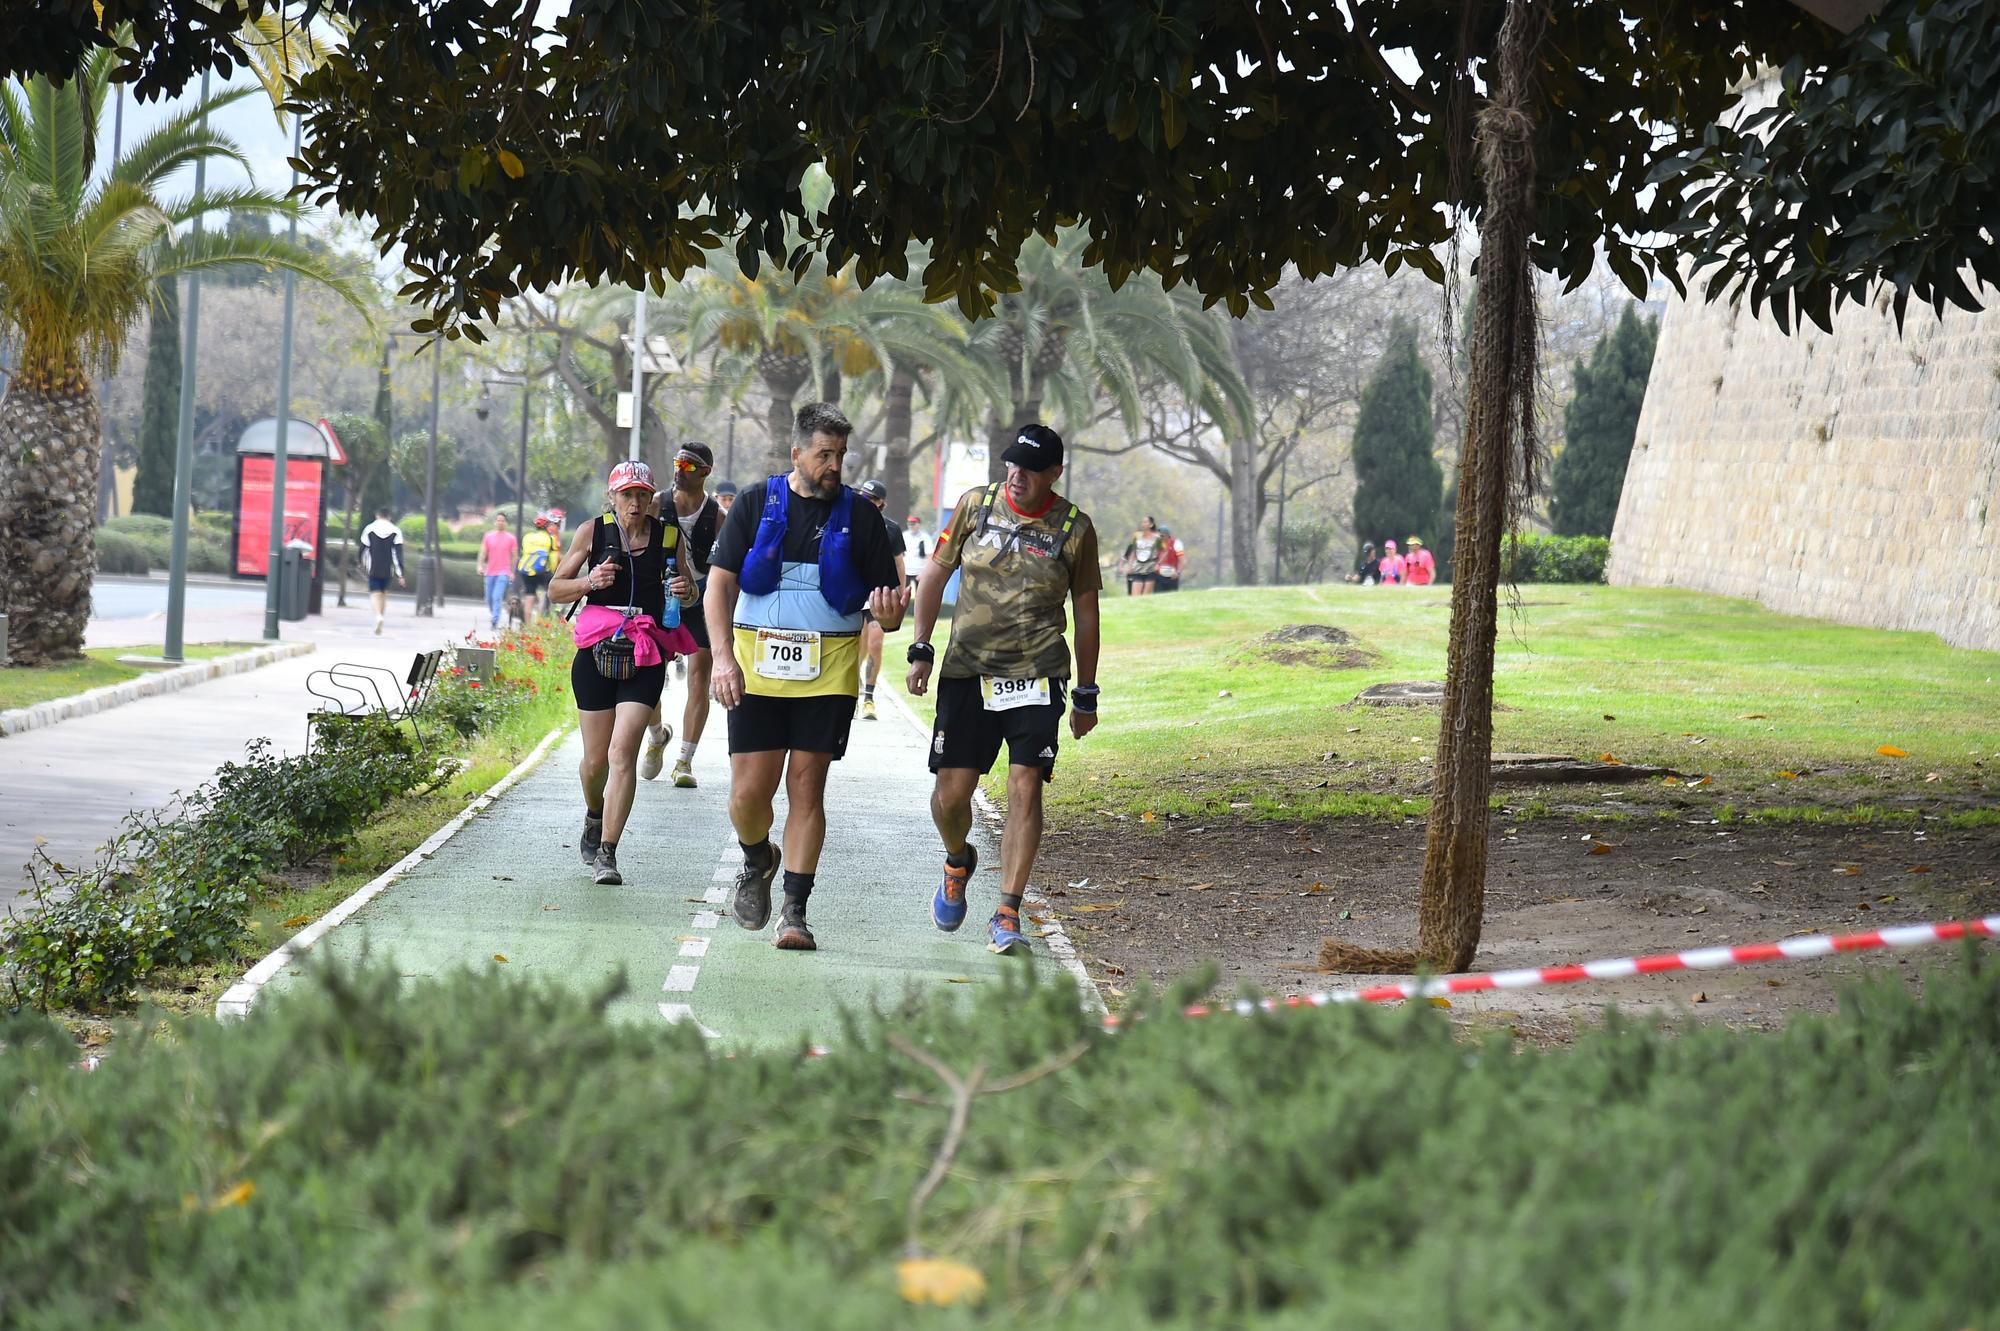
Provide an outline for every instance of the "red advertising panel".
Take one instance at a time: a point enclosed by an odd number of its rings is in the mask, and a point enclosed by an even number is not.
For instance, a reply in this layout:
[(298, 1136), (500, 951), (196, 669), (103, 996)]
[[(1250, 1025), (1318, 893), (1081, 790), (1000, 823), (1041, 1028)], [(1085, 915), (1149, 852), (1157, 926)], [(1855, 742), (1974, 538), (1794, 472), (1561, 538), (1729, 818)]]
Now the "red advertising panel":
[[(240, 455), (240, 486), (234, 571), (238, 576), (261, 577), (267, 572), (274, 460), (271, 456)], [(285, 545), (301, 540), (311, 547), (310, 558), (317, 558), (323, 470), (325, 465), (322, 459), (287, 458), (286, 493), (283, 539)]]

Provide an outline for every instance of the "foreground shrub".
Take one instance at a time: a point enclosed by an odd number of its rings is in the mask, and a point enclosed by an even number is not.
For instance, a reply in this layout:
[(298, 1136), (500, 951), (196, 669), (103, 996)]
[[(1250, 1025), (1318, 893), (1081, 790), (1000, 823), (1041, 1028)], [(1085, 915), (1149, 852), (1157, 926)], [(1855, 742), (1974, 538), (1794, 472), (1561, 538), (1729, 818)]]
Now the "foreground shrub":
[(1522, 534), (1506, 538), (1501, 547), (1501, 580), (1519, 583), (1602, 583), (1610, 549), (1609, 538), (1592, 536), (1548, 536), (1536, 534)]
[[(1562, 1051), (1465, 1044), (1435, 1010), (1337, 1010), (1191, 1022), (1155, 1015), (1114, 1038), (1098, 1036), (1067, 983), (997, 987), (970, 1001), (853, 1020), (832, 1057), (720, 1056), (692, 1028), (606, 1022), (594, 997), (482, 973), (405, 986), (388, 966), (325, 973), (231, 1026), (199, 1021), (132, 1032), (94, 1074), (73, 1070), (74, 1048), (52, 1025), (26, 1018), (1, 1028), (0, 1249), (10, 1255), (8, 1318), (31, 1326), (725, 1326), (1348, 1327), (1867, 1328), (1990, 1326), (1990, 1275), (2000, 1264), (1992, 1197), (2000, 1186), (2000, 965), (1969, 948), (1913, 996), (1894, 980), (1846, 994), (1839, 1013), (1758, 1037), (1709, 1026), (1673, 1033), (1615, 1023)], [(898, 1038), (991, 1085), (1083, 1043), (1077, 1062), (1011, 1091), (973, 1100), (961, 1151), (915, 1227), (924, 1247), (981, 1268), (992, 1287), (984, 1310), (904, 1309), (894, 1295), (909, 1203), (945, 1132), (948, 1097), (938, 1077), (892, 1046)]]

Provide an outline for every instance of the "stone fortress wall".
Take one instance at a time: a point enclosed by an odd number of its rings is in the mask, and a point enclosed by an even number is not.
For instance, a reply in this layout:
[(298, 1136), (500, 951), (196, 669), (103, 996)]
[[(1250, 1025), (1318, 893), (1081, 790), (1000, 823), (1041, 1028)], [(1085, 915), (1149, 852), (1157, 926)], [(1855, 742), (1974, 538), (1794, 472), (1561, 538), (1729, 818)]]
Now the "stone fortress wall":
[(2000, 651), (2000, 293), (1982, 292), (1989, 308), (1976, 315), (1948, 307), (1942, 319), (1912, 304), (1900, 335), (1885, 298), (1842, 308), (1829, 335), (1808, 324), (1787, 338), (1770, 319), (1730, 305), (1669, 302), (1614, 528), (1608, 581), (1624, 585), (1678, 586), (1755, 599), (1774, 610), (1877, 627), (1934, 631), (1952, 645)]

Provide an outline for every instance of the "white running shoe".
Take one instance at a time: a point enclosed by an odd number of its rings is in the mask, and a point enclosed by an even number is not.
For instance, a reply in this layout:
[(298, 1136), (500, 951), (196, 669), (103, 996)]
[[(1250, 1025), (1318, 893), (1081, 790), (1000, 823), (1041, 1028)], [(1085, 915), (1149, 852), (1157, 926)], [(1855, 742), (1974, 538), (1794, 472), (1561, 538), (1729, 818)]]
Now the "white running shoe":
[(671, 727), (662, 726), (657, 728), (649, 728), (640, 763), (639, 774), (642, 779), (649, 781), (656, 779), (664, 768), (664, 749), (672, 737)]

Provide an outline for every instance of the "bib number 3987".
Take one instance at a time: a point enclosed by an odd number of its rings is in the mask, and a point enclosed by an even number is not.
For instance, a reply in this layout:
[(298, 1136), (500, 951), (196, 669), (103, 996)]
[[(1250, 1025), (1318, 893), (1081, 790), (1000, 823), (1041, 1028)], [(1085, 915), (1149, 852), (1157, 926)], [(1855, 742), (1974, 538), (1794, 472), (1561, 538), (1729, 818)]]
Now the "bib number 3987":
[(820, 659), (821, 641), (819, 632), (758, 629), (753, 670), (765, 678), (790, 681), (811, 681), (818, 678), (821, 668)]
[(981, 676), (981, 690), (986, 710), (997, 712), (1050, 704), (1051, 699), (1050, 681), (1046, 678), (1012, 679)]

